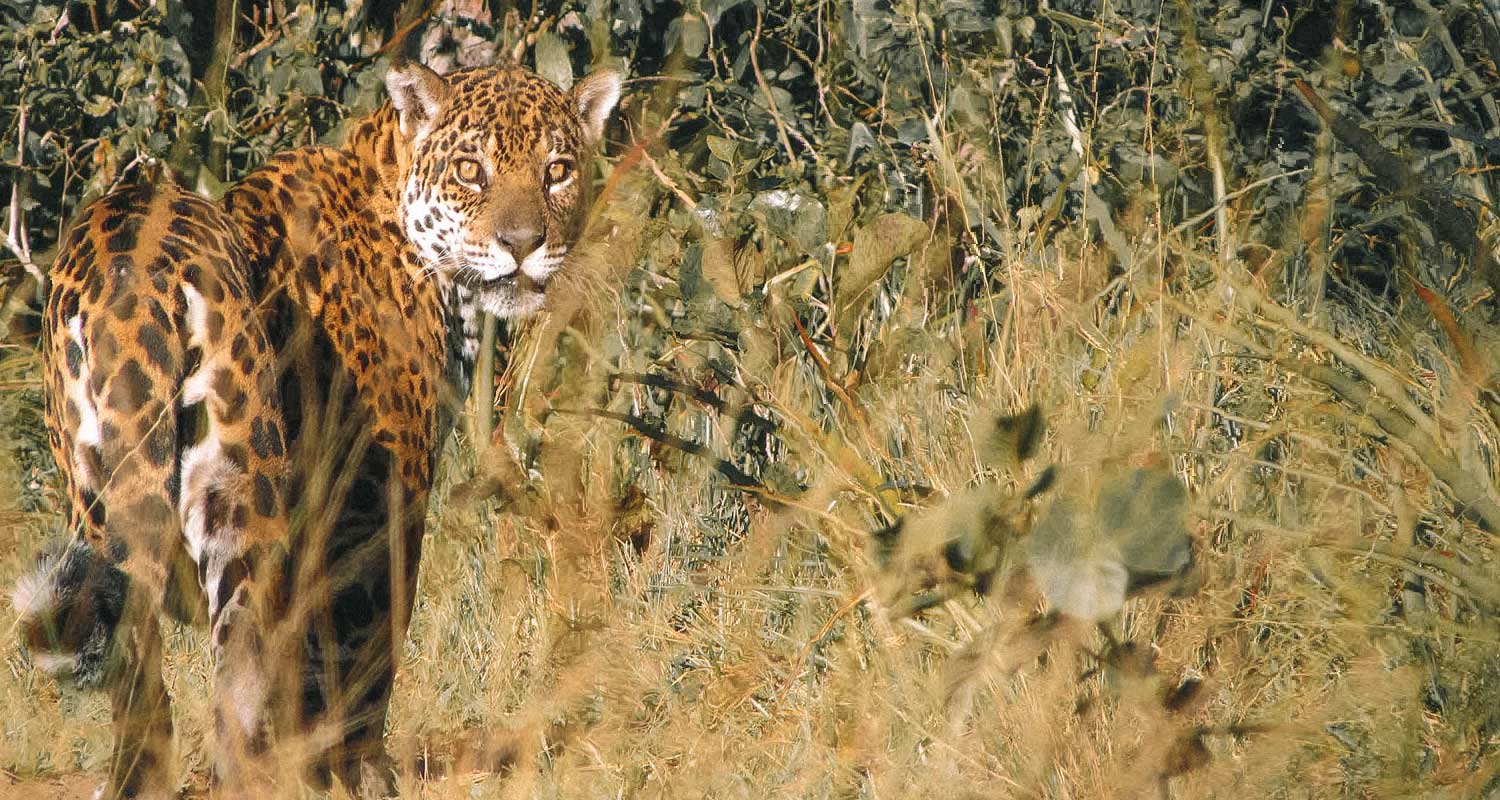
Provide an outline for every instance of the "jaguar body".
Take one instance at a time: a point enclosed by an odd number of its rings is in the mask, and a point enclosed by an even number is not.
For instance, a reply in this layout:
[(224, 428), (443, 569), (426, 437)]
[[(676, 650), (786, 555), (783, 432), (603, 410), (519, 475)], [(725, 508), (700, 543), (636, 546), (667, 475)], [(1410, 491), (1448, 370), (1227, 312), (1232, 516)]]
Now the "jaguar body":
[(411, 613), (428, 499), (439, 451), (468, 388), (482, 312), (519, 317), (541, 308), (547, 284), (579, 237), (589, 192), (584, 171), (620, 93), (613, 72), (597, 71), (566, 91), (514, 65), (440, 74), (406, 62), (386, 74), (390, 103), (352, 126), (342, 145), (283, 152), (245, 177), (217, 204), (196, 198), (162, 177), (115, 191), (79, 213), (55, 266), (44, 320), (49, 434), (71, 501), (71, 540), (45, 555), (15, 592), (25, 641), (37, 664), (111, 691), (116, 742), (105, 796), (170, 796), (171, 718), (161, 677), (157, 611), (208, 619), (216, 664), (216, 773), (226, 790), (247, 792), (264, 780), (270, 747), (296, 738), (318, 753), (311, 772), (352, 786), (388, 778), (381, 739), (398, 654)]

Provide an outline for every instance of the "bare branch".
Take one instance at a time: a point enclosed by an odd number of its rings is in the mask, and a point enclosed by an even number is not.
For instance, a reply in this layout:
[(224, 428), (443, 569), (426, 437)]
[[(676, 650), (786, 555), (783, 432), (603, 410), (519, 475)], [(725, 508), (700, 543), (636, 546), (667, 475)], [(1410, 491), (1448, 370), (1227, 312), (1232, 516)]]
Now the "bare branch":
[(24, 104), (19, 107), (18, 116), (18, 135), (16, 161), (16, 172), (11, 187), (5, 243), (6, 248), (16, 256), (27, 273), (39, 283), (45, 283), (45, 276), (39, 267), (34, 263), (25, 226), (25, 214), (22, 204), (25, 199), (21, 189), (24, 173), (22, 169), (24, 163), (28, 116), (28, 108)]

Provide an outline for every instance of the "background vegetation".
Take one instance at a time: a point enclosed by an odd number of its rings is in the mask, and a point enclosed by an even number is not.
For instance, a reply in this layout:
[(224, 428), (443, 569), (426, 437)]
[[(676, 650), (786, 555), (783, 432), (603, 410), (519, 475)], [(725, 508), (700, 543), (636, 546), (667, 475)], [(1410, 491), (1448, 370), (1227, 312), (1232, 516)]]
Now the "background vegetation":
[[(281, 149), (333, 139), (342, 123), (376, 106), (385, 59), (407, 53), (443, 69), (511, 54), (562, 83), (595, 64), (623, 65), (632, 80), (601, 174), (593, 240), (543, 317), (498, 336), (492, 408), (483, 392), (447, 455), (390, 732), (410, 796), (1189, 797), (1500, 796), (1500, 583), (1493, 561), (1500, 522), (1496, 192), (1500, 189), (1500, 6), (1456, 0), (1223, 3), (821, 0), (552, 2), (56, 2), (0, 0), (0, 164), (6, 193), (0, 364), (0, 578), (15, 575), (63, 519), (40, 414), (36, 286), (68, 214), (150, 159), (165, 160), (208, 195)], [(58, 689), (8, 643), (0, 679), (0, 768), (29, 797), (59, 776), (99, 772), (109, 744), (102, 700)], [(201, 632), (174, 628), (168, 648), (186, 785), (202, 786), (208, 670)]]

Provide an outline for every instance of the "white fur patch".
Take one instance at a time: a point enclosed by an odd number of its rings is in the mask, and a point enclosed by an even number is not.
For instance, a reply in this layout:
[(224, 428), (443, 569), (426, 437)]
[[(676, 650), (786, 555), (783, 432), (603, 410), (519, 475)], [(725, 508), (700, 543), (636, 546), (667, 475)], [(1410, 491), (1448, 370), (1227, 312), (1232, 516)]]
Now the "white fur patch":
[(50, 615), (58, 600), (55, 584), (52, 573), (57, 567), (57, 562), (49, 559), (38, 565), (36, 570), (23, 574), (17, 581), (11, 595), (12, 606), (21, 618), (38, 618)]
[(504, 294), (497, 294), (487, 293), (480, 296), (481, 307), (487, 312), (499, 318), (519, 318), (528, 316), (540, 310), (544, 304), (544, 298), (541, 294), (533, 293), (518, 297), (508, 293)]
[(203, 570), (205, 581), (204, 590), (208, 598), (210, 618), (218, 613), (219, 594), (218, 585), (228, 564), (241, 555), (244, 545), (242, 532), (232, 527), (229, 518), (218, 520), (218, 526), (210, 531), (207, 505), (210, 493), (216, 492), (228, 498), (231, 504), (243, 498), (247, 489), (245, 475), (224, 456), (217, 439), (209, 438), (184, 453), (181, 462), (181, 477), (182, 495), (179, 508), (182, 522), (182, 530), (190, 556)]
[(475, 244), (466, 241), (462, 246), (463, 260), (464, 265), (474, 270), (485, 280), (492, 280), (510, 275), (516, 272), (518, 265), (512, 254), (505, 248), (497, 243)]
[(450, 284), (447, 290), (446, 301), (450, 308), (456, 309), (461, 321), (462, 345), (462, 355), (465, 361), (472, 363), (477, 356), (480, 334), (478, 310), (473, 300), (473, 293), (468, 287), (458, 284)]
[(204, 347), (207, 343), (207, 325), (208, 307), (201, 294), (191, 283), (183, 283), (180, 287), (185, 299), (187, 308), (187, 317), (190, 345)]
[(209, 395), (212, 373), (200, 365), (196, 371), (185, 378), (183, 383), (181, 403), (183, 407), (191, 406), (203, 401)]
[(93, 462), (88, 456), (86, 449), (97, 449), (102, 441), (101, 425), (95, 405), (89, 391), (91, 376), (82, 327), (83, 323), (81, 315), (77, 315), (68, 320), (66, 327), (70, 338), (82, 354), (78, 378), (69, 381), (66, 392), (78, 409), (79, 425), (74, 437), (73, 465), (76, 478), (80, 485), (92, 492), (97, 492), (102, 485), (103, 477), (94, 473), (90, 466)]
[(80, 656), (63, 654), (39, 652), (31, 652), (32, 663), (42, 671), (55, 676), (64, 676), (74, 673), (78, 668), (80, 661)]
[[(190, 345), (205, 349), (207, 343), (207, 323), (208, 307), (200, 293), (190, 284), (184, 283), (180, 286), (186, 302), (186, 316)], [(181, 404), (185, 407), (200, 403), (207, 397), (212, 373), (200, 363), (199, 369), (184, 379)]]
[(566, 247), (543, 244), (525, 258), (521, 264), (521, 268), (524, 273), (535, 281), (544, 282), (562, 266), (566, 252)]
[[(220, 660), (218, 672), (219, 690), (230, 698), (230, 708), (244, 735), (253, 736), (259, 728), (267, 694), (266, 682), (259, 663), (224, 663), (225, 656), (234, 657), (236, 652), (215, 654)], [(220, 624), (230, 624), (244, 627), (254, 624), (249, 610), (239, 606), (233, 606), (222, 612), (228, 616)], [(220, 637), (216, 629), (213, 639), (218, 641)], [(232, 636), (245, 635), (243, 631)], [(244, 617), (237, 620), (231, 617)]]
[(242, 731), (248, 735), (254, 735), (259, 726), (261, 713), (265, 705), (266, 691), (265, 682), (261, 675), (248, 669), (241, 669), (229, 690), (233, 699), (235, 713), (240, 723)]
[(455, 256), (461, 259), (465, 254), (453, 250), (451, 243), (463, 241), (462, 230), (464, 223), (460, 215), (447, 204), (436, 200), (422, 185), (414, 170), (404, 191), (401, 212), (403, 227), (408, 239), (417, 250), (427, 268), (434, 271), (451, 271), (459, 266)]
[(182, 492), (180, 506), (183, 533), (187, 541), (189, 552), (195, 562), (201, 563), (205, 548), (213, 531), (207, 530), (206, 502), (211, 491), (217, 490), (233, 497), (241, 494), (244, 477), (237, 467), (225, 458), (217, 441), (211, 438), (187, 450), (182, 456), (180, 471)]

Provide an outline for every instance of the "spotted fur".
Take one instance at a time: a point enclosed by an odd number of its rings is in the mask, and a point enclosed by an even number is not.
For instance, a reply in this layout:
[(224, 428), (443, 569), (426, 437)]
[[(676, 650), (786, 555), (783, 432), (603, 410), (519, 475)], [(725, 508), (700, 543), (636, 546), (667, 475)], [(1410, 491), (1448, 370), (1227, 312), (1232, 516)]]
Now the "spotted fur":
[[(160, 674), (159, 608), (190, 619), (206, 613), (212, 629), (216, 670), (220, 682), (243, 684), (262, 672), (253, 621), (261, 589), (254, 584), (258, 549), (286, 541), (285, 464), (282, 419), (273, 375), (263, 368), (272, 356), (239, 229), (224, 211), (165, 180), (147, 180), (114, 192), (85, 208), (75, 220), (53, 269), (44, 318), (43, 346), (50, 363), (45, 392), (50, 444), (69, 494), (72, 542), (44, 553), (35, 571), (20, 580), (14, 597), (23, 641), (36, 664), (85, 685), (106, 685), (112, 696), (116, 744), (106, 796), (167, 796), (172, 720)], [(233, 713), (244, 743), (258, 739), (262, 722), (257, 701), (247, 713)]]
[[(354, 787), (382, 768), (381, 738), (398, 652), (410, 617), (427, 502), (438, 451), (468, 387), (482, 311), (510, 317), (534, 312), (581, 230), (588, 183), (583, 172), (619, 95), (619, 79), (607, 70), (585, 77), (569, 93), (515, 66), (465, 70), (444, 78), (417, 64), (400, 64), (386, 75), (392, 102), (354, 125), (341, 147), (307, 148), (277, 155), (230, 190), (219, 207), (191, 197), (164, 180), (112, 193), (80, 214), (57, 264), (46, 317), (48, 423), (54, 453), (68, 485), (79, 545), (46, 557), (17, 590), (27, 645), (36, 661), (100, 678), (115, 695), (116, 752), (107, 793), (112, 797), (163, 793), (171, 730), (160, 674), (156, 611), (164, 606), (191, 617), (196, 597), (214, 629), (221, 781), (250, 785), (235, 768), (264, 752), (267, 736), (304, 732), (326, 749), (314, 773)], [(293, 666), (273, 671), (272, 656)]]

